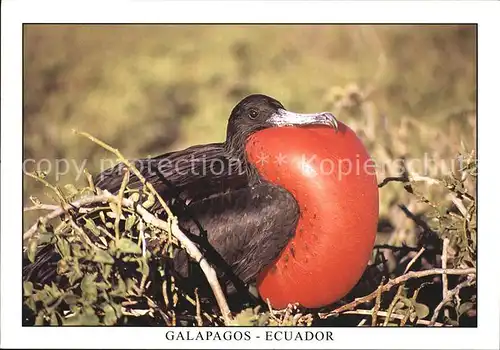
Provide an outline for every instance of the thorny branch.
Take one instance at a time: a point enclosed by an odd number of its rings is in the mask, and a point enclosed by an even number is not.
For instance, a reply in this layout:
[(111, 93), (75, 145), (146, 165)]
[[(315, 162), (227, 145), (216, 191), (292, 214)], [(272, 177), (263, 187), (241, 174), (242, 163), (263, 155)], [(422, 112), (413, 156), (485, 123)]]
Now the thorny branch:
[[(456, 269), (443, 269), (437, 268), (421, 271), (411, 271), (403, 275), (391, 280), (380, 288), (381, 292), (387, 292), (395, 286), (400, 284), (410, 279), (419, 278), (435, 275), (443, 274), (454, 275), (476, 275), (476, 268)], [(319, 317), (323, 319), (333, 316), (335, 316), (343, 312), (355, 309), (358, 305), (366, 303), (376, 298), (379, 292), (379, 288), (371, 293), (363, 297), (355, 299), (355, 300), (336, 309), (327, 313), (318, 313)]]
[[(350, 311), (345, 311), (344, 314), (373, 316), (374, 311), (372, 310), (356, 309), (358, 310)], [(376, 314), (381, 317), (387, 317), (402, 320), (405, 318), (405, 315), (396, 314), (392, 313), (391, 315), (388, 311), (377, 311)], [(418, 324), (427, 325), (427, 326), (431, 325), (431, 321), (418, 319), (416, 322)], [(439, 327), (445, 326), (442, 323), (436, 322), (432, 325)]]
[(450, 301), (456, 296), (457, 296), (462, 288), (472, 286), (475, 282), (475, 276), (468, 276), (467, 280), (464, 281), (459, 284), (454, 288), (452, 290), (448, 291), (446, 295), (443, 299), (438, 305), (434, 311), (434, 312), (429, 325), (431, 326), (435, 325), (437, 319), (439, 315), (440, 311), (444, 306), (444, 305)]

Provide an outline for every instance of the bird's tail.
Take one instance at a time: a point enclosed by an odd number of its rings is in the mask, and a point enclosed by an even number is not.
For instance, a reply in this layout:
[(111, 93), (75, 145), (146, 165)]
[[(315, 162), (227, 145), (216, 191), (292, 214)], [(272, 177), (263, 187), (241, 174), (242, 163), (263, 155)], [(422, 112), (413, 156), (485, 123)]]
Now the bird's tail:
[(23, 257), (23, 262), (22, 275), (23, 281), (30, 281), (30, 282), (43, 285), (55, 281), (58, 275), (57, 272), (57, 264), (61, 257), (52, 244), (48, 244), (39, 250), (36, 254), (34, 262), (31, 262), (25, 254)]

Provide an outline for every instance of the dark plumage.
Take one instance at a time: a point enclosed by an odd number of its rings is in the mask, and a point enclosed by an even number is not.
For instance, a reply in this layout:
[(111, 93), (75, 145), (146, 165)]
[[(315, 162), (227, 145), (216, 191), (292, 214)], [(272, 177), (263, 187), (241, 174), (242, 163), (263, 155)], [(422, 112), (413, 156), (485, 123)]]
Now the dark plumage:
[[(198, 242), (210, 262), (216, 265), (221, 276), (231, 275), (231, 271), (242, 281), (246, 283), (253, 281), (259, 273), (275, 259), (294, 233), (300, 213), (297, 202), (286, 189), (268, 183), (247, 160), (245, 145), (249, 136), (261, 129), (285, 125), (324, 124), (336, 126), (336, 122), (331, 114), (300, 115), (286, 111), (281, 103), (265, 95), (251, 95), (242, 100), (233, 110), (228, 121), (226, 142), (195, 146), (179, 151), (167, 153), (151, 159), (136, 160), (136, 165), (149, 182), (151, 182), (179, 219), (179, 225), (193, 241)], [(121, 164), (103, 172), (96, 177), (96, 186), (117, 193), (122, 180)], [(189, 276), (189, 260), (185, 251), (178, 249), (172, 265), (176, 274), (185, 277)], [(129, 183), (129, 187), (142, 187), (141, 182), (132, 174)], [(152, 209), (161, 213), (160, 207), (156, 206)]]

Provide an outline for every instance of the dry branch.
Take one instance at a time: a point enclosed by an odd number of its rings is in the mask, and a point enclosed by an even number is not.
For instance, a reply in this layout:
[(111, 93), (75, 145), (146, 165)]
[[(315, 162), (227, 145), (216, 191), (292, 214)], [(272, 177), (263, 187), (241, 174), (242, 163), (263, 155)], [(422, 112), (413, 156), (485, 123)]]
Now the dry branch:
[[(374, 310), (370, 310), (358, 309), (357, 310), (351, 311), (346, 311), (342, 314), (361, 315), (372, 316)], [(390, 316), (389, 317), (389, 312), (383, 311), (377, 311), (377, 315), (381, 317), (387, 317), (395, 319), (403, 320), (405, 317), (405, 315), (395, 314), (390, 314)], [(431, 325), (431, 321), (418, 319), (415, 323), (430, 326), (432, 325), (440, 327), (444, 326), (444, 324), (437, 322)]]
[(434, 312), (429, 325), (431, 326), (435, 325), (441, 309), (443, 308), (445, 304), (452, 300), (455, 296), (457, 296), (462, 288), (472, 286), (475, 282), (475, 278), (471, 276), (469, 276), (467, 280), (464, 281), (459, 284), (454, 288), (452, 290), (448, 291), (446, 295), (443, 299), (438, 305), (434, 311)]
[[(476, 275), (476, 268), (468, 268), (466, 269), (432, 269), (421, 271), (412, 271), (391, 280), (383, 286), (381, 288), (381, 292), (386, 292), (393, 288), (393, 287), (411, 279), (424, 277), (441, 274), (456, 275)], [(323, 319), (331, 316), (335, 316), (343, 312), (352, 310), (361, 304), (367, 303), (377, 297), (379, 290), (378, 289), (363, 297), (359, 298), (332, 311), (327, 313), (318, 313), (319, 317)]]
[[(419, 251), (411, 260), (408, 264), (404, 272), (405, 273), (407, 273), (411, 267), (422, 254), (425, 250), (425, 249), (423, 246)], [(445, 268), (444, 266), (443, 268)]]

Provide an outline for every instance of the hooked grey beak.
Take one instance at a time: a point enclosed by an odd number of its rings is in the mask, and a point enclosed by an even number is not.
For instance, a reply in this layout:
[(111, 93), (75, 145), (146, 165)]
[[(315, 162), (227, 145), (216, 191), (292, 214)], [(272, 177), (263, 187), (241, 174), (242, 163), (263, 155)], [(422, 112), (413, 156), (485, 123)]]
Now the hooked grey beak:
[(331, 126), (336, 130), (338, 130), (338, 123), (335, 117), (332, 113), (326, 112), (315, 113), (307, 114), (303, 114), (291, 112), (283, 109), (278, 109), (278, 112), (274, 113), (267, 121), (272, 124), (279, 127), (282, 126), (314, 125), (318, 124)]

